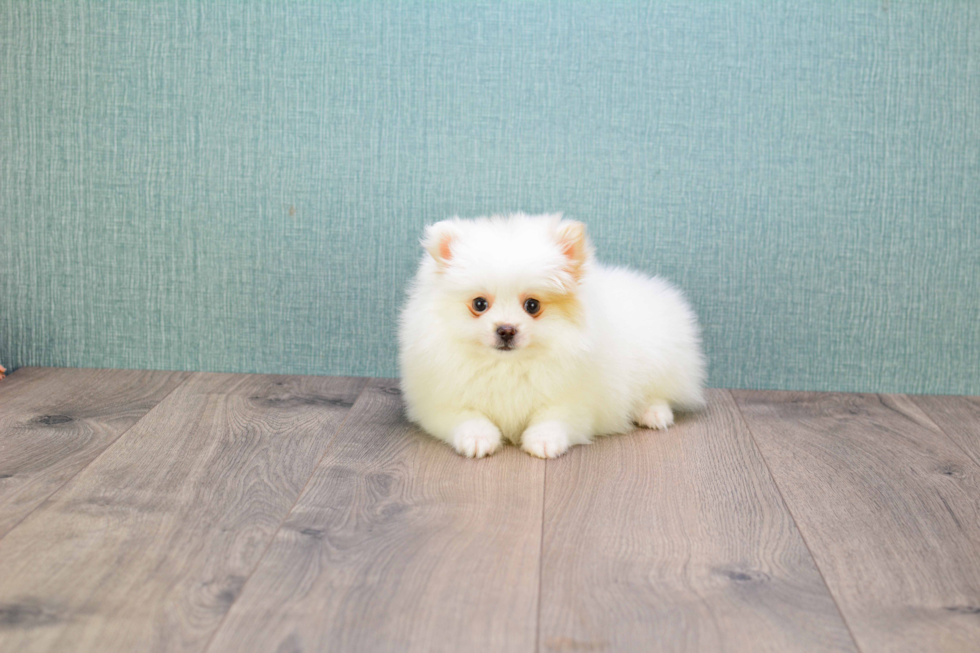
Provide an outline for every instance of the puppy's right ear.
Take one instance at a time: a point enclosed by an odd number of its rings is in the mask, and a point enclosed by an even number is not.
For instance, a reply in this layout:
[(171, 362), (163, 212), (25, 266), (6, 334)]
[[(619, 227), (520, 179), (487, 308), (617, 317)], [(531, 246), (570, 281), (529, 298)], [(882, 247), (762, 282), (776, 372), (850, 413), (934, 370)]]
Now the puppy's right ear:
[(436, 262), (440, 270), (448, 266), (453, 258), (452, 245), (459, 235), (458, 219), (454, 219), (441, 221), (426, 228), (422, 244)]

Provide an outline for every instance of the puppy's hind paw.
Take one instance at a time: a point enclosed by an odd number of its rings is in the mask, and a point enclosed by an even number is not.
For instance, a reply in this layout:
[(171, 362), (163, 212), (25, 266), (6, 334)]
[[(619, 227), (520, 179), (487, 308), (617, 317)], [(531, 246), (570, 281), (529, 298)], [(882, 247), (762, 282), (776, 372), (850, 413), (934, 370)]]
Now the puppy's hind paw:
[(642, 427), (661, 430), (670, 427), (674, 422), (674, 415), (669, 405), (665, 402), (654, 402), (648, 406), (642, 414), (638, 417), (637, 422)]
[(472, 458), (480, 458), (490, 455), (499, 449), (501, 445), (501, 434), (498, 428), (488, 420), (481, 418), (464, 421), (453, 432), (452, 443), (456, 451), (464, 456)]
[(558, 457), (568, 450), (570, 443), (567, 427), (559, 421), (549, 421), (533, 425), (524, 432), (521, 439), (521, 448), (533, 456), (546, 459)]

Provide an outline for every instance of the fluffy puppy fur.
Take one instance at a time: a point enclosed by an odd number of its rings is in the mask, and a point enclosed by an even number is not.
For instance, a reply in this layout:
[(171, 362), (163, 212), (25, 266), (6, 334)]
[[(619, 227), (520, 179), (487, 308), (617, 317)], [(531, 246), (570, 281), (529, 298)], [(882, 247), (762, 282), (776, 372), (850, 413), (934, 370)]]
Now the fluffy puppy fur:
[(704, 362), (696, 317), (680, 291), (662, 279), (596, 263), (584, 224), (552, 215), (531, 216), (516, 214), (471, 220), (450, 219), (427, 227), (423, 241), (424, 255), (402, 311), (399, 335), (403, 394), (410, 419), (466, 457), (480, 457), (494, 453), (505, 438), (536, 457), (558, 457), (571, 446), (590, 442), (593, 436), (628, 431), (634, 424), (663, 430), (673, 423), (672, 408), (695, 409), (703, 405)]

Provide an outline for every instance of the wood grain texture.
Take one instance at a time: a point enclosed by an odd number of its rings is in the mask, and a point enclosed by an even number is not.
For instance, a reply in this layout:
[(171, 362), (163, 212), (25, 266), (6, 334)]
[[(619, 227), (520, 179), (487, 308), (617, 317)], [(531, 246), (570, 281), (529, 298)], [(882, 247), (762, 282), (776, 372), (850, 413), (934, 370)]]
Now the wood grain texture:
[(602, 440), (548, 463), (541, 597), (540, 651), (780, 651), (856, 650), (846, 628), (727, 391), (710, 391), (708, 410), (663, 432), (643, 430)]
[(956, 396), (916, 396), (910, 398), (930, 416), (935, 423), (976, 463), (980, 466), (980, 397)]
[(205, 646), (291, 507), (366, 381), (362, 379), (195, 374), (149, 413), (108, 450), (0, 541), (0, 649), (14, 651), (199, 651)]
[(544, 463), (509, 447), (486, 460), (467, 460), (405, 422), (396, 382), (375, 381), (364, 391), (343, 429), (217, 635), (209, 651), (501, 651), (534, 651)]
[(739, 391), (734, 395), (781, 490), (862, 651), (977, 651), (980, 634), (980, 475), (974, 463), (939, 430), (929, 417), (906, 396)]
[(0, 538), (98, 455), (188, 377), (189, 373), (124, 370), (46, 368), (21, 368), (0, 383)]

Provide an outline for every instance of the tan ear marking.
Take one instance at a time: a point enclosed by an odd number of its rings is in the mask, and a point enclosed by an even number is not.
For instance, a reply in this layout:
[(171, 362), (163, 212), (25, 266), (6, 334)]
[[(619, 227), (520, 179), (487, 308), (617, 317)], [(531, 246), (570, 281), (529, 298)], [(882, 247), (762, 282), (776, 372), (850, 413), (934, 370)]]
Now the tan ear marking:
[(453, 258), (452, 245), (458, 234), (457, 220), (444, 220), (427, 227), (422, 243), (424, 247), (436, 262), (440, 269), (447, 267)]
[(590, 247), (586, 233), (586, 228), (583, 223), (575, 221), (563, 221), (558, 225), (557, 232), (558, 244), (568, 261), (566, 269), (576, 280), (580, 280), (583, 266), (590, 256)]
[(451, 243), (452, 239), (450, 234), (445, 234), (439, 242), (438, 249), (440, 257), (443, 261), (448, 261), (452, 259)]

